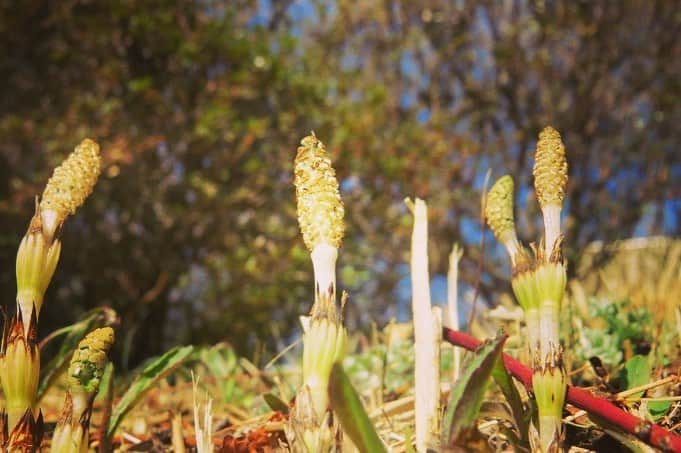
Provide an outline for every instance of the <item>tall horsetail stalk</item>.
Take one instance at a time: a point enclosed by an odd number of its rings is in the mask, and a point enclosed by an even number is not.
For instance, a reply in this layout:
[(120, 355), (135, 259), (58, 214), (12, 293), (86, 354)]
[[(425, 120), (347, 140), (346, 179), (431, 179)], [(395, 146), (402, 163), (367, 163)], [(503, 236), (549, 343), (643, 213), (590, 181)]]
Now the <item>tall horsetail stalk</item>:
[(562, 237), (560, 229), (560, 218), (567, 182), (567, 164), (564, 146), (559, 133), (551, 127), (546, 127), (540, 134), (536, 149), (533, 173), (535, 178), (535, 189), (542, 211), (545, 225), (544, 250), (537, 253), (535, 274), (538, 300), (540, 304), (540, 340), (539, 355), (535, 357), (533, 365), (533, 386), (539, 413), (540, 435), (540, 444), (543, 451), (557, 451), (561, 444), (562, 412), (567, 386), (567, 376), (562, 357), (563, 353), (559, 338), (559, 317), (566, 284), (566, 269), (562, 254)]
[(540, 133), (536, 148), (534, 169), (535, 189), (544, 216), (545, 233), (538, 249), (533, 243), (530, 252), (517, 240), (513, 216), (513, 179), (507, 175), (499, 179), (488, 193), (486, 213), (487, 221), (496, 237), (505, 247), (511, 259), (513, 275), (512, 282), (513, 291), (525, 313), (528, 335), (528, 340), (533, 372), (533, 387), (539, 415), (539, 439), (535, 449), (544, 452), (558, 451), (561, 445), (562, 431), (562, 412), (567, 384), (567, 377), (562, 358), (563, 353), (559, 338), (559, 317), (566, 284), (566, 271), (561, 249), (560, 217), (567, 181), (567, 165), (564, 146), (558, 132), (549, 126)]
[(68, 388), (63, 409), (54, 432), (51, 447), (51, 453), (84, 453), (88, 451), (89, 443), (89, 426), (92, 409), (92, 404), (99, 389), (100, 382), (108, 361), (107, 354), (114, 342), (114, 331), (109, 326), (95, 330), (88, 334), (79, 344), (72, 357), (68, 371)]
[(16, 298), (16, 314), (4, 325), (0, 355), (0, 381), (5, 397), (7, 419), (4, 428), (11, 434), (3, 437), (8, 449), (30, 451), (38, 448), (42, 434), (42, 414), (35, 415), (36, 394), (40, 369), (40, 360), (37, 341), (37, 325), (45, 292), (55, 271), (61, 251), (60, 232), (66, 218), (77, 210), (91, 192), (99, 176), (101, 163), (98, 144), (89, 139), (84, 139), (60, 166), (56, 168), (45, 189), (40, 203), (36, 203), (36, 210), (18, 250), (16, 264), (17, 293)]
[(296, 397), (296, 405), (291, 417), (291, 430), (294, 434), (294, 450), (316, 452), (327, 451), (333, 448), (340, 431), (338, 426), (330, 423), (328, 388), (330, 374), (333, 363), (343, 358), (346, 349), (347, 335), (342, 322), (342, 311), (345, 294), (339, 310), (336, 306), (336, 278), (335, 269), (338, 252), (344, 233), (344, 210), (335, 173), (323, 143), (312, 134), (302, 139), (295, 158), (294, 167), (298, 219), (303, 239), (312, 259), (315, 283), (314, 302), (310, 314), (310, 322), (303, 336), (303, 384)]

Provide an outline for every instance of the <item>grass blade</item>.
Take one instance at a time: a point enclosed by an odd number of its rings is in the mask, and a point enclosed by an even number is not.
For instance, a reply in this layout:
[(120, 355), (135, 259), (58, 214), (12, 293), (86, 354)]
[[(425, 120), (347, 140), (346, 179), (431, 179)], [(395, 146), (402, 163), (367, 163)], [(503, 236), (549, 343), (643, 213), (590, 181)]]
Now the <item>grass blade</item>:
[(329, 392), (332, 409), (339, 419), (344, 431), (351, 439), (354, 444), (361, 453), (378, 453), (387, 451), (383, 443), (379, 437), (364, 408), (358, 395), (349, 380), (340, 363), (335, 363), (332, 369), (329, 384)]
[(107, 436), (111, 437), (125, 416), (139, 401), (148, 390), (161, 379), (167, 375), (184, 362), (194, 350), (193, 346), (186, 346), (173, 348), (154, 360), (145, 367), (140, 374), (130, 386), (114, 409), (107, 429)]

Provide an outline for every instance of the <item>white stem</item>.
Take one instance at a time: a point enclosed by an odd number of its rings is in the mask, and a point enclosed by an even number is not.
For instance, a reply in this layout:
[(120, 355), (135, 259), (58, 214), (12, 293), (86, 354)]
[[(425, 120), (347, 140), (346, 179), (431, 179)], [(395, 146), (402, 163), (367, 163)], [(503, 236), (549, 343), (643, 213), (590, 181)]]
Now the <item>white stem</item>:
[(561, 205), (547, 205), (542, 208), (545, 230), (545, 257), (547, 261), (550, 257), (555, 243), (560, 235), (560, 223)]
[[(448, 285), (447, 296), (448, 294), (447, 317), (447, 323), (448, 327), (454, 330), (459, 330), (458, 297), (458, 265), (463, 253), (459, 246), (455, 243), (449, 256), (449, 268), (447, 277)], [(461, 349), (457, 347), (453, 347), (453, 354), (452, 377), (454, 381), (459, 378), (461, 358)]]
[(541, 338), (539, 312), (537, 309), (528, 309), (525, 314), (525, 317), (530, 358), (530, 361), (534, 367), (535, 352), (539, 351), (539, 346)]
[(503, 244), (506, 249), (511, 261), (513, 267), (515, 267), (517, 255), (521, 248), (521, 246), (517, 238), (514, 234), (510, 239), (506, 240)]
[(427, 207), (425, 201), (416, 198), (413, 207), (414, 223), (411, 246), (411, 277), (415, 351), (415, 431), (416, 449), (418, 453), (425, 453), (434, 435), (430, 430), (432, 426), (437, 426), (439, 395), (437, 391), (439, 384), (438, 379), (439, 367), (433, 367), (433, 358), (437, 353), (434, 349), (439, 350), (439, 343), (435, 346), (433, 329), (435, 324), (431, 309), (431, 303), (428, 264), (428, 238)]
[(430, 351), (427, 352), (430, 354), (429, 379), (431, 385), (427, 386), (431, 394), (427, 399), (429, 405), (427, 415), (428, 429), (430, 443), (437, 439), (437, 435), (440, 431), (440, 394), (441, 378), (440, 373), (442, 334), (442, 311), (440, 307), (435, 306), (431, 308), (431, 325), (430, 332), (431, 336)]
[(311, 253), (315, 280), (315, 295), (328, 293), (335, 294), (336, 284), (336, 275), (335, 270), (338, 253), (337, 248), (325, 243), (321, 243), (314, 247)]
[(547, 359), (547, 355), (549, 355), (559, 347), (559, 305), (553, 301), (547, 300), (540, 305), (539, 315), (540, 346), (539, 350), (541, 355), (541, 360), (543, 361)]

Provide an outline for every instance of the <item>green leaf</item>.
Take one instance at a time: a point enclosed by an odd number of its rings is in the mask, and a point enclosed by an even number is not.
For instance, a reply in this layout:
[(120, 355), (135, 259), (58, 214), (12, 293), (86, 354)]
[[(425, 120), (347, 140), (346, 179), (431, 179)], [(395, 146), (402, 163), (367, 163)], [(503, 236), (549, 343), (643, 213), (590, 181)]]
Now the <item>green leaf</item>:
[(530, 415), (529, 411), (525, 411), (523, 405), (521, 397), (511, 377), (507, 371), (503, 363), (503, 359), (501, 353), (492, 370), (492, 377), (500, 388), (511, 408), (516, 426), (523, 442), (529, 442), (528, 435), (528, 431), (530, 419)]
[(345, 432), (350, 438), (359, 451), (363, 453), (386, 452), (386, 448), (379, 437), (362, 404), (358, 395), (349, 380), (340, 363), (335, 363), (332, 369), (329, 384), (329, 395), (333, 411), (338, 417)]
[(648, 411), (653, 419), (654, 421), (658, 420), (666, 415), (672, 405), (672, 401), (649, 401), (647, 404)]
[(657, 420), (667, 414), (667, 413), (672, 405), (672, 401), (648, 401), (648, 411), (653, 418), (653, 419)]
[[(651, 372), (648, 358), (640, 355), (635, 355), (626, 362), (625, 367), (626, 388), (630, 389), (649, 383), (651, 376)], [(631, 396), (637, 397), (641, 396), (643, 392)]]
[(443, 422), (442, 441), (444, 447), (452, 446), (472, 428), (480, 410), (484, 395), (495, 365), (501, 356), (503, 345), (507, 337), (506, 335), (500, 335), (493, 339), (486, 341), (466, 362), (462, 368), (464, 372), (454, 384)]
[(100, 307), (87, 312), (81, 320), (69, 326), (65, 327), (53, 332), (45, 339), (41, 345), (41, 349), (46, 344), (60, 336), (65, 335), (57, 353), (52, 360), (51, 360), (41, 368), (41, 376), (37, 396), (39, 401), (52, 384), (57, 376), (67, 367), (74, 350), (87, 333), (99, 327), (112, 326), (117, 321), (117, 313), (112, 309), (108, 307)]
[(114, 409), (107, 430), (107, 436), (111, 437), (127, 413), (137, 404), (147, 391), (161, 379), (167, 375), (184, 362), (194, 350), (193, 346), (187, 346), (183, 347), (176, 347), (168, 351), (161, 356), (155, 359), (144, 368), (140, 374), (130, 386)]

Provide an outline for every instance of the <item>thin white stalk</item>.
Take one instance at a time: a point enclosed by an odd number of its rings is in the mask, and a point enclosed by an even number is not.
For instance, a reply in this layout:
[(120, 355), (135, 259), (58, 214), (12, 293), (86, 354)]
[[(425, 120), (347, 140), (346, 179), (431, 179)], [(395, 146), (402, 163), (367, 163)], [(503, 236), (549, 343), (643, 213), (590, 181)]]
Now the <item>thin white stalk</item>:
[(434, 324), (431, 306), (427, 248), (428, 242), (427, 207), (424, 201), (417, 198), (411, 207), (414, 217), (414, 223), (411, 246), (411, 277), (415, 351), (415, 431), (416, 449), (418, 453), (425, 453), (430, 443), (435, 440), (436, 432), (431, 432), (432, 426), (437, 426), (439, 399), (439, 384), (438, 380), (439, 366), (433, 367), (433, 358), (437, 353), (434, 349), (439, 350), (439, 343), (435, 346), (433, 328)]
[[(446, 323), (448, 327), (454, 330), (459, 330), (458, 293), (458, 268), (463, 252), (458, 243), (454, 243), (452, 250), (449, 256), (449, 266), (447, 278), (448, 286), (448, 294), (447, 316)], [(457, 380), (460, 373), (461, 353), (461, 349), (457, 347), (453, 347), (452, 380)]]
[(440, 371), (441, 355), (442, 333), (442, 310), (438, 305), (431, 308), (431, 341), (430, 372), (432, 376), (429, 381), (434, 383), (429, 389), (432, 394), (427, 398), (430, 403), (428, 417), (428, 430), (431, 446), (434, 441), (437, 441), (440, 430), (440, 392), (441, 380)]
[(197, 395), (199, 390), (198, 385), (199, 379), (194, 377), (192, 372), (193, 394), (193, 409), (195, 434), (197, 453), (211, 453), (215, 450), (212, 441), (212, 399), (206, 393), (206, 399), (203, 408), (203, 415), (201, 412), (201, 403), (197, 401)]

